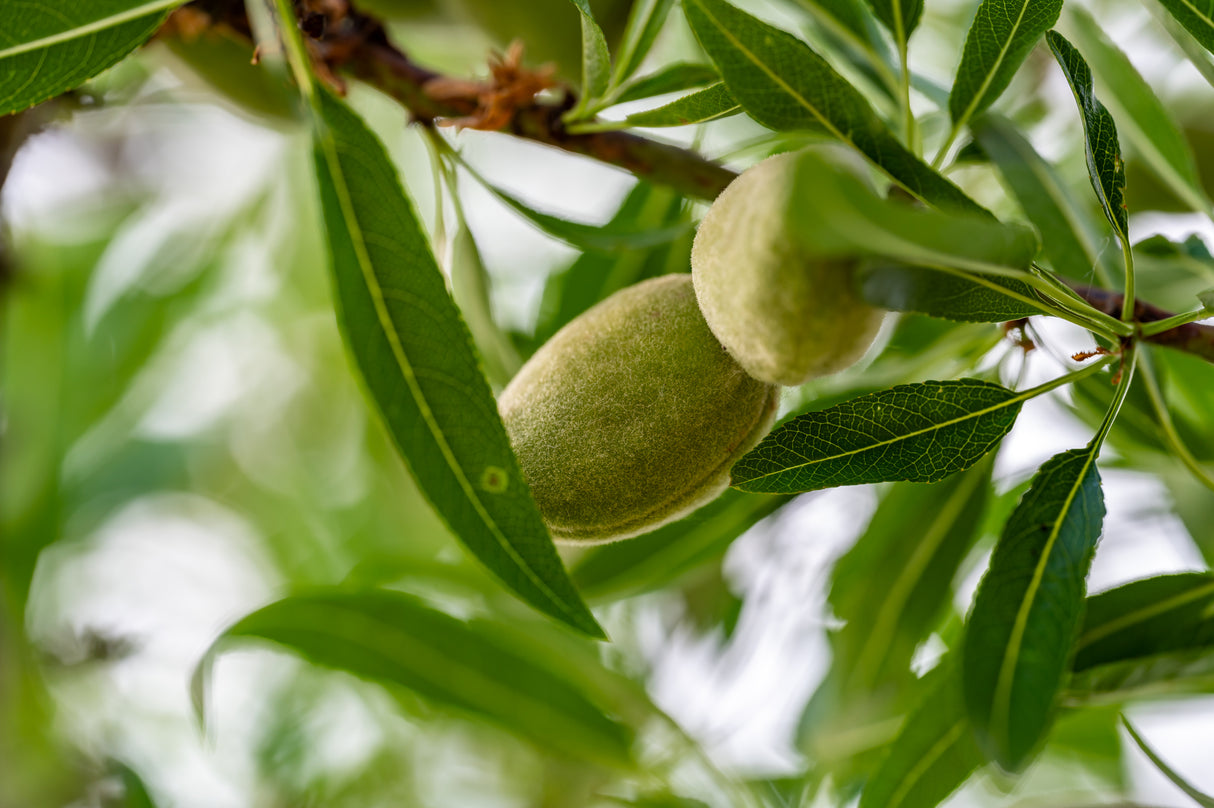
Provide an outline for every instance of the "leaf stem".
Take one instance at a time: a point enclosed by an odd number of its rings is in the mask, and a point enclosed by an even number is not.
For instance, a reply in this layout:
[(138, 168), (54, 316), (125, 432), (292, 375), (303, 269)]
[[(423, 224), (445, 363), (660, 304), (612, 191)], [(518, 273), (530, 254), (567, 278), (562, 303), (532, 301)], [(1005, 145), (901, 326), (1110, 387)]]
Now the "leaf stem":
[(297, 21), (289, 0), (269, 0), (275, 9), (280, 35), (284, 44), (287, 60), (301, 92), (310, 105), (314, 105), (316, 89), (310, 68), (310, 62), (306, 47), (300, 34)]
[(960, 133), (960, 124), (954, 124), (951, 128), (949, 134), (940, 148), (932, 162), (932, 168), (939, 171), (944, 162), (947, 155)]
[(1063, 375), (1021, 393), (1023, 400), (1034, 398), (1058, 388), (1081, 380), (1098, 372), (1116, 360), (1117, 356), (1106, 356), (1101, 359), (1072, 372)]
[(1154, 369), (1150, 361), (1149, 353), (1143, 355), (1143, 377), (1146, 389), (1161, 428), (1168, 443), (1182, 462), (1199, 481), (1209, 489), (1214, 490), (1214, 478), (1206, 471), (1184, 443), (1177, 431), (1161, 392)]
[(1174, 315), (1168, 318), (1140, 324), (1139, 333), (1144, 337), (1149, 337), (1172, 329), (1190, 323), (1214, 317), (1214, 311), (1204, 308), (1197, 310)]
[(1133, 255), (1128, 236), (1124, 234), (1121, 238), (1122, 249), (1125, 266), (1125, 277), (1124, 294), (1121, 317), (1122, 321), (1128, 322), (1132, 320), (1134, 315), (1135, 291), (1135, 277)]
[(1120, 376), (1114, 398), (1107, 411), (1100, 427), (1093, 439), (1091, 444), (1097, 452), (1103, 443), (1117, 416), (1126, 397), (1133, 378), (1138, 352), (1135, 345), (1131, 343), (1121, 352), (1122, 364), (1119, 372)]

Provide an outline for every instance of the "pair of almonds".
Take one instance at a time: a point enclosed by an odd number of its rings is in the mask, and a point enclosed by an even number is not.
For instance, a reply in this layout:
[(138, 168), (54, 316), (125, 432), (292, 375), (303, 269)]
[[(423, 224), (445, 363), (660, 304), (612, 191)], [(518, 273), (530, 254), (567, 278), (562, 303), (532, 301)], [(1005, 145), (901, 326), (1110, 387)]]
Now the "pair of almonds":
[(818, 256), (800, 240), (793, 181), (801, 152), (773, 157), (747, 170), (717, 198), (701, 224), (692, 249), (692, 273), (655, 278), (617, 292), (566, 325), (531, 358), (500, 396), (499, 409), (526, 478), (555, 539), (585, 543), (604, 542), (641, 534), (686, 514), (718, 496), (728, 486), (730, 466), (763, 438), (773, 424), (781, 385), (793, 385), (846, 368), (866, 352), (883, 314), (864, 303), (853, 289), (852, 260)]

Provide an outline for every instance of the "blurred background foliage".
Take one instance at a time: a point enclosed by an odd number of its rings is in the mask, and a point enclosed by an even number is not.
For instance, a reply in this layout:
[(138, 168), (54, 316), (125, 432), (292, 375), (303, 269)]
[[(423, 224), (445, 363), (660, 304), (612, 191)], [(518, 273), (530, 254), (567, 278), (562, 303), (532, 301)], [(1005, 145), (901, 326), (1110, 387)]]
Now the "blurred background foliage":
[[(919, 677), (954, 642), (986, 555), (1035, 464), (1072, 441), (1075, 419), (1097, 424), (1112, 391), (1095, 380), (1030, 406), (998, 457), (936, 488), (903, 484), (776, 498), (731, 492), (693, 517), (636, 540), (565, 555), (575, 580), (612, 635), (612, 645), (592, 646), (522, 607), (461, 550), (423, 500), (367, 406), (336, 330), (308, 153), (289, 85), (231, 40), (208, 35), (158, 40), (73, 95), (18, 119), (43, 129), (21, 138), (4, 191), (3, 432), (0, 477), (0, 808), (59, 806), (718, 806), (811, 804), (816, 790), (848, 797), (927, 686)], [(225, 625), (284, 594), (319, 585), (399, 587), (459, 617), (484, 619), (608, 704), (638, 732), (639, 768), (622, 774), (406, 692), (385, 690), (262, 648), (226, 655), (216, 668), (209, 725), (200, 733), (186, 689), (192, 668)], [(422, 214), (494, 379), (499, 383), (562, 324), (613, 290), (657, 274), (687, 270), (690, 233), (658, 246), (625, 251), (577, 250), (539, 233), (452, 165), (434, 167), (425, 136), (405, 127), (405, 113), (374, 91), (351, 85), (349, 99), (383, 138)], [(1152, 573), (1209, 566), (1214, 503), (1161, 443), (1149, 401), (1137, 387), (1112, 435), (1109, 529), (1093, 575), (1093, 590)], [(1091, 346), (1074, 328), (1034, 322), (1038, 350), (1027, 354), (997, 327), (892, 316), (878, 348), (857, 368), (787, 393), (784, 412), (817, 408), (901, 382), (970, 375), (1034, 381), (1057, 372), (1059, 357)], [(552, 61), (572, 81), (580, 60), (577, 14), (568, 0), (365, 0), (416, 61), (458, 76), (482, 72), (487, 49), (521, 37), (535, 62)], [(691, 222), (703, 207), (609, 168), (492, 135), (442, 132), (489, 179), (543, 210), (649, 229)], [(1126, 754), (1113, 708), (1069, 714), (1053, 732), (1047, 752), (1015, 789), (996, 775), (981, 775), (956, 796), (954, 805), (1084, 805), (1137, 794), (1161, 804), (1175, 797), (1140, 760)], [(1142, 296), (1179, 310), (1214, 279), (1214, 262), (1193, 230), (1209, 238), (1209, 222), (1175, 214), (1177, 201), (1129, 151), (1128, 177), (1136, 238), (1164, 234), (1140, 271)], [(1206, 177), (1214, 176), (1209, 90), (1145, 9), (1097, 5), (1180, 117)], [(873, 652), (842, 621), (865, 620), (866, 597), (942, 508), (963, 510), (948, 556), (920, 579), (910, 619)], [(1039, 52), (1001, 103), (1001, 111), (1034, 133), (1077, 200), (1089, 197), (1067, 92)], [(1154, 360), (1178, 430), (1199, 460), (1213, 461), (1214, 367), (1190, 357), (1156, 350)], [(974, 2), (930, 2), (913, 53), (921, 73), (946, 83)], [(670, 135), (742, 167), (787, 141), (737, 117)], [(1136, 712), (1178, 761), (1193, 760), (1193, 732), (1209, 743), (1209, 701), (1191, 700), (1174, 709)], [(957, 173), (999, 215), (1021, 216), (982, 155)], [(838, 44), (791, 0), (751, 4), (839, 56)], [(672, 13), (650, 62), (703, 61), (680, 15)], [(610, 40), (620, 35), (628, 3), (591, 2)]]

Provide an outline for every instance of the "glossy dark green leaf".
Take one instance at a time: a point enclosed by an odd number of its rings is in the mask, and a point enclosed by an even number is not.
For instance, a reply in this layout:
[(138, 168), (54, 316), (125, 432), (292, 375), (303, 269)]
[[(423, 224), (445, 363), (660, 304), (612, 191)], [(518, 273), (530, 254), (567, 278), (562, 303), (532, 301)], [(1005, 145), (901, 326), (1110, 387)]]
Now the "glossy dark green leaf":
[(733, 541), (760, 520), (776, 511), (788, 501), (787, 497), (757, 495), (730, 490), (705, 507), (682, 519), (643, 536), (590, 549), (572, 566), (571, 575), (580, 592), (590, 602), (603, 602), (629, 597), (662, 588), (699, 565), (723, 555)]
[(1087, 215), (1077, 204), (1052, 167), (1043, 159), (1010, 121), (989, 114), (976, 122), (972, 128), (984, 150), (999, 171), (1029, 220), (1041, 234), (1043, 253), (1055, 271), (1073, 278), (1089, 278), (1098, 261), (1099, 252), (1097, 236)]
[(861, 271), (861, 294), (869, 304), (896, 311), (916, 312), (953, 320), (972, 322), (1004, 322), (1042, 313), (1036, 293), (1024, 283), (1015, 279), (971, 273), (960, 275), (921, 267), (875, 262)]
[(665, 227), (654, 228), (643, 224), (635, 227), (614, 224), (598, 225), (577, 222), (537, 210), (517, 197), (492, 184), (465, 162), (461, 162), (462, 166), (495, 197), (547, 234), (581, 250), (614, 251), (642, 249), (670, 242), (687, 233), (692, 225), (688, 222)]
[(1085, 150), (1090, 180), (1105, 213), (1120, 238), (1124, 241), (1128, 238), (1127, 214), (1124, 196), (1125, 188), (1125, 171), (1114, 120), (1106, 108), (1095, 96), (1090, 68), (1076, 49), (1063, 37), (1055, 31), (1048, 31), (1046, 38), (1070, 85), (1079, 108), (1085, 135)]
[(344, 671), (378, 684), (406, 688), (442, 705), (495, 723), (560, 754), (620, 766), (629, 764), (632, 731), (606, 715), (587, 695), (580, 683), (494, 632), (491, 624), (462, 622), (403, 593), (384, 590), (357, 592), (330, 590), (288, 597), (250, 614), (226, 629), (200, 662), (191, 686), (196, 709), (204, 716), (207, 681), (214, 657), (238, 640), (263, 640), (281, 645), (313, 663)]
[(653, 73), (638, 78), (622, 87), (620, 92), (613, 99), (615, 103), (623, 103), (674, 92), (679, 92), (709, 85), (720, 81), (719, 73), (710, 65), (682, 62), (678, 62), (667, 66)]
[(802, 415), (781, 425), (732, 467), (732, 485), (742, 490), (770, 493), (794, 493), (836, 486), (893, 481), (936, 482), (974, 464), (997, 444), (1012, 426), (1024, 400), (1034, 393), (1016, 393), (994, 383), (971, 379), (901, 385), (823, 410)]
[(893, 36), (896, 42), (906, 42), (919, 23), (923, 10), (923, 0), (868, 0), (875, 15), (885, 26)]
[(1214, 53), (1214, 9), (1208, 0), (1159, 0), (1160, 4), (1208, 51)]
[(730, 94), (723, 82), (718, 82), (658, 108), (630, 115), (626, 120), (631, 125), (641, 127), (667, 127), (701, 123), (719, 119), (741, 112), (741, 107)]
[(835, 566), (828, 600), (835, 615), (846, 624), (831, 636), (833, 652), (832, 668), (846, 683), (847, 687), (870, 696), (884, 682), (909, 674), (913, 652), (936, 625), (952, 597), (953, 583), (960, 565), (980, 534), (991, 485), (991, 463), (985, 462), (936, 484), (906, 483), (896, 484), (883, 499), (865, 533)]
[(822, 256), (879, 256), (903, 263), (954, 268), (1012, 276), (1027, 269), (1038, 249), (1037, 235), (1027, 227), (1004, 224), (972, 214), (914, 207), (877, 195), (868, 184), (838, 158), (851, 156), (841, 149), (833, 153), (825, 150), (807, 150), (795, 162), (791, 207), (798, 225), (794, 233), (808, 252)]
[(1073, 670), (1077, 672), (1100, 665), (1175, 651), (1206, 649), (1214, 651), (1214, 576), (1206, 573), (1182, 573), (1139, 580), (1088, 598), (1087, 610), (1076, 648)]
[(634, 74), (652, 47), (653, 43), (664, 24), (673, 4), (673, 0), (636, 0), (632, 4), (629, 18), (617, 56), (611, 79), (612, 86), (618, 86)]
[(990, 566), (979, 587), (964, 637), (962, 663), (966, 707), (985, 754), (1011, 772), (1022, 768), (1043, 741), (1054, 717), (1058, 694), (1065, 681), (1083, 611), (1086, 577), (1101, 531), (1105, 510), (1096, 463), (1097, 444), (1055, 455), (1035, 475), (1032, 486), (1012, 514), (995, 549)]
[(608, 88), (611, 75), (611, 58), (604, 33), (595, 19), (588, 0), (569, 0), (579, 11), (582, 40), (582, 93), (579, 105), (572, 113), (575, 118), (581, 109), (604, 94)]
[(1203, 808), (1214, 808), (1214, 798), (1206, 794), (1194, 786), (1185, 778), (1167, 764), (1146, 741), (1131, 723), (1123, 717), (1123, 722), (1132, 739), (1139, 748), (1168, 780)]
[(934, 808), (963, 783), (985, 760), (973, 737), (954, 664), (947, 657), (929, 676), (934, 680), (928, 695), (917, 709), (909, 716), (901, 733), (894, 742), (887, 757), (865, 786), (859, 804), (860, 808)]
[(939, 207), (974, 212), (986, 212), (950, 182), (905, 148), (881, 121), (866, 99), (806, 44), (785, 31), (773, 27), (721, 0), (686, 0), (684, 10), (700, 44), (716, 64), (731, 94), (756, 121), (775, 130), (823, 130), (856, 148), (916, 198)]
[(12, 3), (1, 14), (4, 22), (0, 26), (0, 116), (19, 111), (72, 89), (116, 63), (152, 36), (172, 8), (185, 0), (46, 0), (39, 3)]
[(603, 633), (571, 584), (520, 471), (470, 339), (386, 151), (364, 124), (342, 104), (325, 93), (319, 96), (315, 150), (316, 166), (331, 256), (339, 319), (347, 345), (383, 421), (424, 494), (456, 535), (481, 562), (531, 605), (593, 636)]
[(1211, 203), (1202, 187), (1194, 156), (1179, 126), (1129, 59), (1104, 33), (1091, 15), (1079, 6), (1068, 6), (1069, 28), (1076, 41), (1086, 54), (1091, 69), (1109, 91), (1105, 99), (1112, 112), (1120, 122), (1120, 129), (1133, 149), (1163, 183), (1179, 198), (1196, 211), (1207, 212), (1211, 210)]
[(967, 35), (956, 77), (949, 98), (949, 112), (955, 128), (959, 129), (992, 104), (1007, 87), (1014, 75), (1039, 39), (1057, 21), (1063, 0), (982, 0)]

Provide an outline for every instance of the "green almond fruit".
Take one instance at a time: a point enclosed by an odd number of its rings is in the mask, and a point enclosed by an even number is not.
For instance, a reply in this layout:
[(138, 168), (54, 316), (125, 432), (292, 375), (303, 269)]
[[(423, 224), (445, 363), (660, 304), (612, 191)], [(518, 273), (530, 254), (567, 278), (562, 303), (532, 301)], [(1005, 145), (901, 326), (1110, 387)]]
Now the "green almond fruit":
[(561, 329), (527, 362), (499, 397), (499, 409), (523, 471), (554, 539), (587, 543), (605, 542), (641, 534), (680, 517), (717, 497), (728, 485), (730, 467), (768, 432), (775, 417), (779, 388), (752, 379), (723, 348), (710, 331), (697, 306), (690, 275), (680, 274), (655, 278), (624, 289), (597, 304)]
[(857, 361), (872, 344), (885, 312), (869, 305), (860, 296), (855, 272), (859, 257), (822, 253), (813, 248), (812, 223), (800, 214), (796, 195), (807, 191), (795, 185), (813, 180), (802, 169), (801, 156), (811, 150), (848, 164), (851, 159), (835, 150), (815, 148), (771, 157), (746, 170), (719, 195), (700, 224), (690, 257), (698, 303), (714, 335), (755, 379), (791, 387), (844, 369)]

